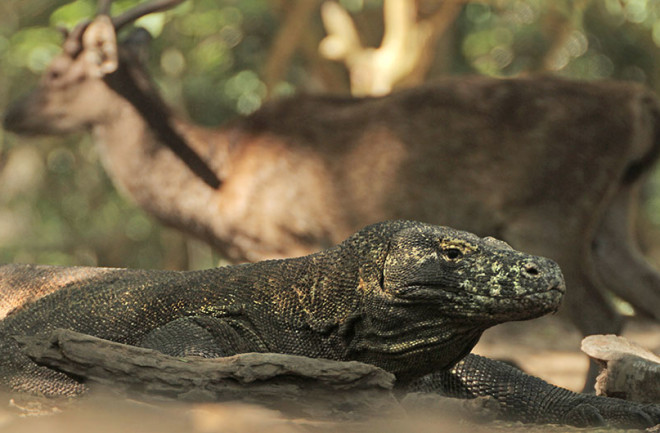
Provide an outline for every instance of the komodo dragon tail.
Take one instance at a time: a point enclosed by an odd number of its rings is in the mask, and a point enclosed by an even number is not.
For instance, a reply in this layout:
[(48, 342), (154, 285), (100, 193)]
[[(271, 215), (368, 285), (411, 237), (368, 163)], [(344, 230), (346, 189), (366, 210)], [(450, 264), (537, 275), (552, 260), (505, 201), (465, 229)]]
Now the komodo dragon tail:
[(90, 280), (113, 271), (113, 268), (69, 267), (62, 267), (25, 264), (9, 264), (0, 266), (0, 321), (23, 306), (69, 285), (81, 283), (86, 280)]

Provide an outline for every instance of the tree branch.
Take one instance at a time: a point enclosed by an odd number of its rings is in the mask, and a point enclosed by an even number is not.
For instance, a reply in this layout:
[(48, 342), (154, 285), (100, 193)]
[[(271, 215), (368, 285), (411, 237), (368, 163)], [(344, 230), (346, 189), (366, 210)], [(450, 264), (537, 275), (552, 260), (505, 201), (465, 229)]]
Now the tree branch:
[(395, 376), (376, 367), (358, 362), (344, 362), (270, 353), (249, 353), (224, 358), (208, 359), (197, 357), (174, 358), (153, 350), (116, 343), (68, 330), (60, 329), (44, 335), (17, 338), (24, 352), (37, 363), (89, 381), (105, 385), (123, 393), (143, 395), (154, 395), (190, 401), (219, 401), (236, 400), (260, 404), (296, 415), (332, 416), (356, 414), (371, 415), (401, 409), (391, 392)]
[(264, 79), (269, 95), (271, 94), (273, 89), (283, 78), (290, 62), (291, 58), (300, 44), (303, 36), (307, 31), (311, 15), (317, 8), (320, 0), (295, 0), (294, 5), (287, 10), (285, 20), (281, 25), (272, 46), (264, 68)]

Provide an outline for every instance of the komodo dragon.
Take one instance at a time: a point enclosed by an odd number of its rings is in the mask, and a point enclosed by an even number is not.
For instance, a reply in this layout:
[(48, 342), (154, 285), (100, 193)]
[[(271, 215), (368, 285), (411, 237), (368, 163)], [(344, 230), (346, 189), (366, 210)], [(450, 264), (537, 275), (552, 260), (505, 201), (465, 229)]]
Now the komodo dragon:
[[(585, 425), (604, 422), (625, 426), (649, 426), (660, 422), (660, 407), (574, 393), (554, 386), (504, 365), (469, 353), (485, 329), (500, 322), (530, 319), (557, 310), (564, 293), (564, 283), (559, 267), (551, 260), (515, 251), (503, 242), (448, 228), (407, 221), (372, 224), (332, 249), (308, 256), (192, 272), (84, 269), (72, 272), (66, 268), (40, 268), (39, 281), (65, 274), (63, 287), (52, 292), (52, 284), (41, 297), (31, 293), (31, 299), (10, 312), (0, 324), (0, 384), (11, 390), (55, 396), (75, 395), (84, 392), (85, 385), (60, 372), (37, 365), (20, 352), (15, 336), (34, 335), (61, 327), (122, 343), (153, 348), (174, 356), (199, 355), (216, 358), (246, 352), (275, 352), (338, 360), (356, 360), (376, 365), (396, 375), (399, 386), (463, 397), (492, 395), (500, 402), (508, 419)], [(9, 272), (18, 289), (30, 292), (28, 284), (20, 284), (20, 265), (11, 265), (0, 272)], [(27, 282), (34, 267), (26, 266)]]

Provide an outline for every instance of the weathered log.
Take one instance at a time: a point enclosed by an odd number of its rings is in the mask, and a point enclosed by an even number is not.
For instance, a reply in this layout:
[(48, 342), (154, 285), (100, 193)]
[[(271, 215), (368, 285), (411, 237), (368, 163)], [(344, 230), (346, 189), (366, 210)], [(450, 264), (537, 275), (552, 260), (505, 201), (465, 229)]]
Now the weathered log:
[(99, 383), (123, 394), (156, 396), (189, 401), (225, 401), (236, 400), (249, 403), (256, 403), (294, 415), (341, 418), (347, 418), (402, 411), (392, 392), (394, 376), (374, 366), (357, 362), (344, 362), (270, 353), (247, 353), (224, 358), (208, 359), (194, 356), (177, 358), (152, 350), (113, 342), (67, 330), (59, 329), (47, 334), (17, 337), (23, 351), (36, 362), (92, 383)]
[(622, 337), (614, 335), (591, 335), (582, 340), (582, 350), (604, 368), (597, 378), (595, 387), (597, 395), (602, 395), (646, 403), (660, 403), (660, 357), (646, 349)]

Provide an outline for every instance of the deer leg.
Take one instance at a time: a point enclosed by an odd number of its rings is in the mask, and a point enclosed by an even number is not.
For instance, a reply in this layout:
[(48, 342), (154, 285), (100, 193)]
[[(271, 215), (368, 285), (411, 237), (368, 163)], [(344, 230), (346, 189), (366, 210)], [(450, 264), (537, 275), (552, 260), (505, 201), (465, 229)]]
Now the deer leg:
[[(606, 290), (600, 279), (595, 274), (592, 267), (583, 262), (582, 266), (566, 265), (564, 260), (558, 259), (566, 281), (567, 289), (566, 297), (564, 301), (564, 311), (584, 336), (595, 334), (620, 334), (623, 328), (623, 319), (621, 315), (616, 309), (607, 295)], [(594, 360), (590, 360), (588, 370), (582, 392), (594, 393), (597, 376), (601, 369)]]
[(560, 266), (566, 282), (567, 291), (560, 311), (569, 317), (578, 329), (585, 335), (597, 333), (616, 333), (621, 330), (622, 321), (607, 294), (606, 288), (592, 266), (591, 240), (593, 236), (589, 235), (589, 230), (582, 224), (571, 224), (573, 220), (569, 214), (563, 218), (550, 214), (551, 210), (534, 209), (533, 213), (528, 212), (511, 221), (501, 235), (503, 239), (519, 250), (550, 258), (556, 261)]
[[(554, 259), (560, 266), (565, 279), (567, 290), (560, 313), (568, 317), (583, 335), (600, 334), (619, 334), (623, 326), (623, 320), (607, 295), (607, 291), (591, 265), (590, 243), (585, 241), (585, 230), (563, 230), (559, 227), (553, 227), (552, 221), (563, 221), (559, 218), (537, 218), (526, 216), (518, 221), (525, 221), (522, 225), (511, 224), (503, 236), (514, 248)], [(583, 391), (593, 393), (596, 377), (600, 368), (591, 360)]]
[(633, 235), (635, 216), (639, 193), (639, 183), (622, 186), (615, 195), (610, 205), (605, 212), (592, 242), (592, 257), (594, 269), (607, 288), (612, 292), (632, 305), (638, 313), (660, 321), (660, 273), (651, 266), (641, 252)]

